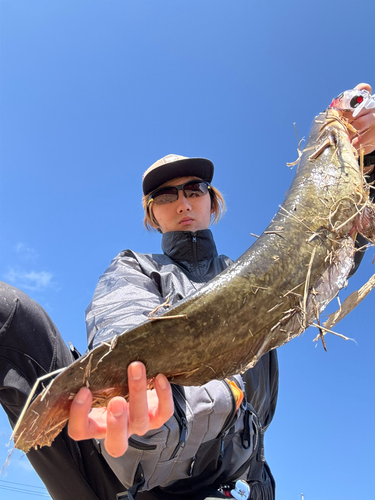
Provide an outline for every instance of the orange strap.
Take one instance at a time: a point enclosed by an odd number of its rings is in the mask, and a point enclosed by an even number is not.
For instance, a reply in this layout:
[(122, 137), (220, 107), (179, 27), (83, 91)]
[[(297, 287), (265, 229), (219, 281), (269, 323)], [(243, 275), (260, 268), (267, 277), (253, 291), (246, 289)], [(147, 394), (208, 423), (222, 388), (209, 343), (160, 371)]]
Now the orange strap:
[(231, 380), (227, 379), (226, 380), (230, 386), (234, 396), (236, 403), (236, 410), (237, 412), (242, 402), (244, 397), (243, 392), (236, 384), (236, 383)]

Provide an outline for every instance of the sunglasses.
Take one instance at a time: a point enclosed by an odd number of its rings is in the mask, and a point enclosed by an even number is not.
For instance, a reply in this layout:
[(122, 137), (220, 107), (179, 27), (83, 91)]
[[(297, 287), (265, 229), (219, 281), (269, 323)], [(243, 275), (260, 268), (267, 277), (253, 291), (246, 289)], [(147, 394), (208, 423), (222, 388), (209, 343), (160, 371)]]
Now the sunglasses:
[(187, 198), (192, 198), (201, 197), (207, 194), (211, 187), (209, 181), (194, 180), (175, 186), (167, 186), (159, 188), (150, 194), (147, 202), (147, 206), (149, 206), (151, 202), (155, 203), (157, 205), (162, 205), (174, 202), (174, 201), (178, 200), (179, 195), (179, 191), (183, 191), (184, 196)]

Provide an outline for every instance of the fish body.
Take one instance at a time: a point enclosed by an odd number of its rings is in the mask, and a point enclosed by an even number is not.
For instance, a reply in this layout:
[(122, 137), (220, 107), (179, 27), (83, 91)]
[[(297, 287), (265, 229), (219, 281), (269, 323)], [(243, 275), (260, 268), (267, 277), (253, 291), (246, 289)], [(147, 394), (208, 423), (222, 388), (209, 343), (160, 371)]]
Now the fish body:
[(355, 248), (354, 241), (358, 218), (364, 209), (373, 210), (368, 198), (355, 152), (351, 145), (346, 125), (337, 111), (330, 109), (315, 118), (305, 149), (299, 161), (295, 177), (283, 203), (266, 230), (246, 252), (231, 266), (194, 294), (178, 303), (160, 317), (155, 317), (120, 336), (110, 345), (99, 346), (65, 369), (44, 392), (38, 396), (24, 415), (16, 432), (15, 446), (25, 451), (31, 447), (48, 445), (67, 422), (71, 400), (82, 386), (86, 385), (92, 390), (95, 406), (105, 406), (109, 399), (117, 395), (127, 396), (127, 365), (136, 359), (145, 363), (150, 379), (159, 373), (164, 373), (172, 383), (184, 385), (198, 385), (244, 371), (254, 366), (263, 354), (286, 343), (301, 333), (310, 325), (344, 285), (353, 266)]

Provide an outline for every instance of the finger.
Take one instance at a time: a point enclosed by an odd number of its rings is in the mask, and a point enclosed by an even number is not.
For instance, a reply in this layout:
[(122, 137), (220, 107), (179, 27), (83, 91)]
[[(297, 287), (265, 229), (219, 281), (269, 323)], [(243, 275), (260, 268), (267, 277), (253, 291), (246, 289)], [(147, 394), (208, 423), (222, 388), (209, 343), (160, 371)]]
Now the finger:
[(375, 114), (373, 109), (367, 109), (365, 113), (358, 116), (356, 120), (352, 122), (353, 125), (358, 132), (354, 135), (352, 143), (354, 147), (359, 149), (361, 145), (364, 149), (365, 154), (371, 153), (375, 147)]
[(71, 404), (68, 427), (68, 433), (71, 438), (75, 440), (89, 439), (89, 414), (92, 402), (92, 395), (90, 390), (84, 387), (79, 390)]
[(365, 132), (361, 133), (360, 137), (357, 137), (353, 139), (352, 144), (358, 151), (362, 146), (364, 154), (367, 154), (372, 153), (375, 147), (375, 129), (371, 128)]
[(140, 362), (134, 362), (129, 365), (128, 370), (129, 398), (129, 432), (130, 434), (144, 435), (149, 429), (148, 405), (147, 394), (147, 380), (145, 366)]
[(107, 431), (104, 444), (107, 451), (112, 457), (119, 457), (123, 455), (127, 449), (128, 445), (128, 426), (127, 405), (125, 400), (120, 397), (115, 397), (109, 402), (107, 409)]
[(371, 93), (372, 92), (372, 88), (371, 85), (370, 85), (366, 83), (361, 83), (357, 85), (356, 84), (355, 88), (361, 90), (366, 90)]
[(150, 428), (158, 428), (162, 426), (173, 415), (174, 411), (174, 405), (172, 392), (170, 384), (167, 378), (162, 374), (156, 376), (154, 383), (155, 383), (155, 389), (157, 394), (158, 404), (150, 415)]

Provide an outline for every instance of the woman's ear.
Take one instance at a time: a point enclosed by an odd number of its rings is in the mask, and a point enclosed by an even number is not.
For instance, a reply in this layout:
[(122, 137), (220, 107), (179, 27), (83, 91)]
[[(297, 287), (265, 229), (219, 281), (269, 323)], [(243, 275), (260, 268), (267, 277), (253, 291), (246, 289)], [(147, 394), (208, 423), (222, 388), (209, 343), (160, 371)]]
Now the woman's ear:
[(149, 207), (148, 209), (149, 213), (149, 223), (152, 228), (157, 230), (157, 231), (161, 232), (158, 221), (156, 219), (153, 213), (152, 208), (153, 207)]
[(151, 218), (150, 222), (149, 222), (151, 227), (154, 229), (160, 230), (159, 229), (159, 225), (156, 220), (157, 219)]

